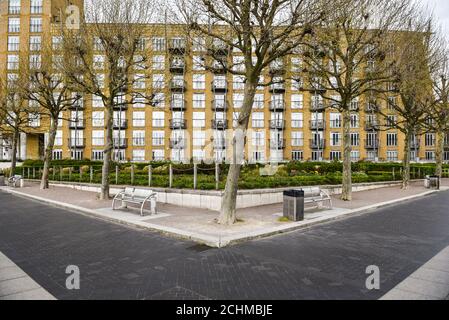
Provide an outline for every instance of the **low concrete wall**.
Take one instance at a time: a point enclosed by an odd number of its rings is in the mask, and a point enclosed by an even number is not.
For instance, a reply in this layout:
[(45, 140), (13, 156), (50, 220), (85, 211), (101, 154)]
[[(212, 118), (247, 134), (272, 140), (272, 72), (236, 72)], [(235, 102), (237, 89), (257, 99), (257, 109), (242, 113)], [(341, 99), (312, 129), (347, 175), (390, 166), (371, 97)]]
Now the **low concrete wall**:
[[(157, 194), (158, 202), (193, 208), (200, 208), (218, 211), (220, 208), (223, 191), (209, 191), (186, 189), (150, 188), (141, 186), (141, 188), (154, 190)], [(237, 196), (237, 208), (243, 208), (280, 203), (283, 201), (283, 191), (292, 189), (292, 187), (287, 188), (262, 189), (244, 190), (239, 190)], [(395, 182), (381, 182), (353, 184), (353, 192), (363, 191), (386, 187), (397, 186), (401, 184), (400, 180)], [(79, 190), (94, 192), (100, 192), (100, 186), (96, 184), (65, 182), (50, 183), (53, 186), (67, 187)], [(341, 185), (324, 185), (320, 187), (332, 194), (341, 194)], [(127, 186), (112, 186), (110, 191), (113, 196), (122, 190)], [(301, 188), (300, 186), (295, 188)]]

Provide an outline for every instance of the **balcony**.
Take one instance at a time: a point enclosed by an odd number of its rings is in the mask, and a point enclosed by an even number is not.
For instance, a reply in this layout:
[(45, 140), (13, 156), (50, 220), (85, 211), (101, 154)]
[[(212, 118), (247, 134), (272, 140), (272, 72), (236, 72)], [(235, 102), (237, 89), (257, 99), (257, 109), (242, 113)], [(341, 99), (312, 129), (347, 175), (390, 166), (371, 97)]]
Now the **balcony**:
[(284, 93), (285, 91), (285, 87), (284, 83), (273, 83), (275, 84), (271, 84), (269, 88), (270, 93)]
[(286, 70), (285, 66), (282, 64), (274, 64), (276, 65), (272, 65), (269, 67), (269, 71), (270, 75), (280, 75), (285, 74)]
[(113, 129), (127, 129), (128, 127), (128, 121), (125, 119), (113, 119)]
[(127, 139), (125, 138), (113, 138), (112, 141), (114, 150), (115, 149), (122, 149), (127, 148), (128, 144)]
[(365, 141), (365, 149), (378, 149), (379, 147), (379, 140), (377, 139), (368, 139), (366, 140)]
[(281, 150), (285, 148), (285, 140), (283, 139), (270, 139), (269, 141), (270, 149), (273, 150)]
[(186, 129), (187, 127), (187, 121), (184, 119), (171, 119), (169, 123), (170, 129), (175, 129), (173, 130), (180, 129)]
[(310, 129), (313, 130), (324, 130), (325, 128), (325, 121), (323, 120), (310, 120)]
[(282, 100), (272, 100), (274, 101), (270, 101), (270, 111), (283, 111), (285, 108), (285, 102)]
[(123, 103), (119, 103), (121, 104), (114, 104), (113, 107), (114, 110), (126, 111), (128, 108), (127, 104)]
[(186, 100), (180, 99), (172, 99), (170, 102), (170, 109), (173, 111), (185, 111), (186, 109)]
[(183, 59), (172, 59), (170, 62), (170, 72), (172, 73), (179, 74), (183, 74), (185, 70), (186, 65), (185, 64), (185, 60)]
[(322, 102), (312, 102), (310, 106), (310, 111), (313, 112), (324, 112), (325, 110), (325, 104)]
[(185, 149), (186, 147), (186, 139), (180, 138), (170, 138), (169, 145), (171, 149)]
[(367, 113), (376, 113), (378, 110), (378, 108), (376, 104), (373, 103), (369, 103), (365, 105), (364, 111)]
[(82, 102), (78, 101), (79, 102), (76, 102), (72, 104), (68, 107), (68, 109), (73, 110), (83, 110), (84, 108), (84, 104)]
[(415, 150), (419, 149), (420, 147), (420, 140), (418, 139), (414, 139), (416, 140), (410, 141), (410, 149)]
[(379, 125), (378, 121), (368, 121), (366, 122), (365, 123), (365, 130), (368, 131), (376, 131), (380, 130), (380, 123)]
[(72, 129), (84, 129), (86, 123), (84, 119), (80, 119), (78, 120), (69, 120), (69, 128)]
[(212, 110), (215, 111), (226, 111), (228, 108), (229, 103), (225, 100), (213, 100), (212, 103)]
[(324, 149), (325, 145), (325, 139), (310, 139), (310, 148), (313, 149)]
[(178, 80), (172, 79), (170, 82), (170, 90), (173, 92), (182, 92), (186, 91), (187, 85), (186, 87), (186, 82), (183, 80)]
[(214, 140), (213, 145), (213, 149), (216, 150), (222, 150), (226, 149), (226, 141), (223, 139), (217, 139), (219, 140)]
[(271, 120), (270, 123), (270, 129), (283, 130), (285, 127), (285, 120)]
[(68, 144), (69, 148), (85, 148), (86, 144), (86, 139), (82, 138), (69, 138), (68, 140)]
[(226, 93), (228, 90), (228, 83), (227, 81), (219, 80), (215, 80), (211, 82), (211, 87), (213, 92)]
[(212, 45), (208, 50), (210, 55), (214, 57), (226, 56), (229, 55), (230, 51), (230, 47), (223, 43), (219, 43), (221, 44), (212, 44)]
[(349, 106), (349, 110), (354, 112), (358, 112), (359, 110), (359, 103), (357, 102), (351, 102)]
[(211, 66), (211, 71), (215, 74), (225, 74), (226, 72), (227, 67), (227, 63), (226, 61), (220, 62), (214, 61)]
[(216, 120), (211, 120), (211, 125), (212, 129), (221, 130), (226, 130), (228, 127), (228, 120), (222, 120), (214, 119)]
[(177, 39), (176, 40), (172, 39), (173, 40), (169, 41), (168, 50), (171, 54), (177, 55), (181, 55), (185, 54), (186, 50), (186, 44), (185, 40), (181, 40)]

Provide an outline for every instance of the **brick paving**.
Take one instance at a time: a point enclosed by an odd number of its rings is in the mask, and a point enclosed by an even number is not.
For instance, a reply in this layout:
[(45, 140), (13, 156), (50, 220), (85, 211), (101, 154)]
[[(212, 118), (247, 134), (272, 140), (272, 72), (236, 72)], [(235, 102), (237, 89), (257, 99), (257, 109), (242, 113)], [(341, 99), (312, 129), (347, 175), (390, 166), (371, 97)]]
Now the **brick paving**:
[[(220, 249), (213, 249), (190, 242), (168, 238), (157, 233), (138, 230), (81, 215), (9, 194), (0, 191), (0, 250), (4, 253), (39, 284), (58, 299), (346, 299), (378, 299), (398, 284), (449, 244), (449, 235), (446, 228), (449, 223), (449, 192), (442, 192), (381, 209), (359, 216), (315, 226), (305, 231), (299, 231)], [(68, 264), (79, 266), (81, 273), (81, 289), (69, 291), (65, 287), (65, 269)], [(365, 286), (366, 275), (365, 270), (368, 265), (378, 265), (381, 271), (381, 290), (368, 291)]]

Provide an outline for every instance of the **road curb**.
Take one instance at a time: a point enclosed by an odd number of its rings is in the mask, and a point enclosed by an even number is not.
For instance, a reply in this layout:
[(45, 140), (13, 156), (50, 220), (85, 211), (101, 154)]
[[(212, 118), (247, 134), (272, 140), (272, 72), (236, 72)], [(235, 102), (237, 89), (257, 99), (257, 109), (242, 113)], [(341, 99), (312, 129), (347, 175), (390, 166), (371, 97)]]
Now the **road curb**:
[(295, 223), (287, 226), (280, 226), (268, 228), (264, 230), (252, 232), (244, 236), (213, 237), (175, 228), (157, 225), (146, 222), (144, 223), (127, 221), (119, 218), (113, 218), (102, 215), (94, 210), (41, 197), (27, 194), (10, 188), (0, 188), (2, 190), (8, 193), (34, 200), (61, 208), (70, 210), (73, 212), (96, 218), (101, 220), (146, 230), (155, 231), (178, 239), (189, 240), (203, 244), (211, 247), (220, 248), (252, 240), (264, 238), (299, 230), (307, 229), (316, 225), (334, 221), (366, 213), (372, 210), (381, 208), (437, 193), (444, 190), (431, 190), (418, 194), (388, 201), (351, 210), (345, 212), (317, 218), (310, 221), (293, 222)]

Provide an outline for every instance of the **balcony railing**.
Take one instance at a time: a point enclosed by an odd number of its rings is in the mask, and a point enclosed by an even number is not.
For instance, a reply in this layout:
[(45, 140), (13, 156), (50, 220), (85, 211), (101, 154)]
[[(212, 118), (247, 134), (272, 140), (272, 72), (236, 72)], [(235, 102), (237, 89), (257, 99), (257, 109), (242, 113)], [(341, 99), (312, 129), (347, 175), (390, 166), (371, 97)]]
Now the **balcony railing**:
[(310, 111), (313, 112), (321, 112), (325, 111), (325, 104), (322, 102), (316, 103), (318, 102), (312, 102), (310, 106)]
[(285, 109), (285, 102), (282, 100), (272, 100), (274, 101), (270, 101), (270, 110), (273, 111), (281, 111)]
[(86, 140), (83, 138), (69, 138), (68, 141), (69, 148), (85, 148), (86, 144)]
[(84, 119), (81, 119), (77, 120), (69, 120), (69, 128), (72, 129), (84, 129), (85, 127), (85, 121)]
[(285, 120), (282, 120), (278, 119), (276, 120), (271, 120), (270, 123), (270, 129), (272, 129), (283, 130), (285, 127)]
[(212, 103), (212, 110), (217, 111), (226, 111), (228, 108), (229, 103), (225, 100), (213, 100)]
[(186, 147), (186, 139), (180, 138), (170, 138), (169, 145), (171, 149), (185, 149)]
[(379, 147), (379, 140), (377, 139), (369, 139), (365, 140), (365, 148), (368, 149), (378, 149)]
[(214, 119), (216, 120), (211, 120), (211, 125), (213, 129), (220, 130), (226, 130), (228, 127), (228, 120), (221, 120)]
[(310, 139), (310, 148), (315, 149), (324, 149), (325, 145), (325, 139)]
[(180, 99), (172, 99), (170, 102), (170, 109), (173, 111), (185, 111), (186, 107), (186, 100)]
[(417, 140), (410, 141), (410, 147), (411, 149), (415, 149), (415, 150), (420, 148), (420, 141), (419, 139), (415, 139)]
[(228, 90), (228, 83), (227, 81), (219, 80), (215, 80), (211, 82), (211, 85), (212, 91), (217, 92), (227, 92)]
[(323, 120), (310, 120), (310, 129), (313, 130), (324, 130), (325, 128), (325, 121)]
[(112, 140), (113, 144), (113, 148), (127, 148), (128, 144), (128, 140), (125, 138), (113, 138)]
[(379, 125), (378, 121), (368, 121), (366, 122), (365, 123), (365, 130), (368, 131), (376, 131), (380, 129), (380, 123)]
[(226, 56), (228, 55), (230, 51), (229, 46), (228, 46), (225, 44), (212, 44), (212, 46), (208, 49), (211, 56)]
[(184, 73), (186, 65), (184, 59), (174, 59), (170, 61), (170, 72), (175, 73)]
[(186, 44), (185, 40), (173, 39), (169, 41), (168, 49), (171, 54), (184, 54), (186, 50)]
[(128, 105), (125, 103), (121, 103), (119, 104), (117, 103), (113, 105), (113, 109), (116, 110), (126, 111), (128, 109)]
[(269, 139), (269, 141), (270, 149), (277, 150), (284, 149), (285, 147), (285, 140), (283, 139)]
[(291, 146), (294, 147), (302, 147), (304, 144), (303, 138), (292, 138), (291, 141)]
[(186, 82), (183, 80), (175, 80), (173, 78), (170, 82), (170, 90), (174, 92), (183, 92), (185, 91), (187, 87), (186, 86)]
[(187, 121), (184, 119), (171, 119), (170, 122), (170, 128), (173, 129), (186, 129), (187, 127)]
[(272, 93), (274, 93), (279, 92), (277, 93), (285, 92), (285, 87), (284, 83), (275, 83), (270, 85), (269, 90)]
[(212, 72), (216, 74), (222, 74), (226, 73), (227, 63), (228, 62), (224, 61), (220, 62), (214, 61), (211, 66)]
[(113, 119), (113, 129), (127, 129), (128, 125), (128, 120), (124, 119)]
[(273, 75), (275, 75), (284, 74), (286, 71), (285, 65), (283, 64), (271, 64), (269, 68), (269, 73)]

